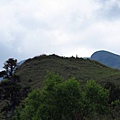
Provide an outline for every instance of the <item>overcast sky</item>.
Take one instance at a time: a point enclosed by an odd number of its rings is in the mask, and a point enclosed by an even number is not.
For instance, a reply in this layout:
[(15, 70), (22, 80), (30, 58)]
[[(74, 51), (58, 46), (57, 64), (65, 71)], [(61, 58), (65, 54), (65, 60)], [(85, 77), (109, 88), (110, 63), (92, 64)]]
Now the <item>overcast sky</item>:
[(28, 58), (36, 56), (42, 54), (56, 54), (62, 56), (74, 56), (78, 55), (80, 57), (90, 57), (92, 53), (98, 50), (107, 50), (115, 53), (120, 55), (120, 0), (0, 0), (0, 57), (1, 55), (0, 62), (0, 66), (3, 66), (4, 61), (11, 57), (18, 59), (18, 61)]

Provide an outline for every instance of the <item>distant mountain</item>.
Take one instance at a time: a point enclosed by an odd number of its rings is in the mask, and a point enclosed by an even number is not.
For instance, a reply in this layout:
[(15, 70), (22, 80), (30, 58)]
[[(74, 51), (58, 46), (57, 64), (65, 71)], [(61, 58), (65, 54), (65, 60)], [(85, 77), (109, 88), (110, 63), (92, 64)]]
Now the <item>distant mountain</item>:
[(98, 51), (92, 54), (91, 56), (91, 60), (95, 60), (101, 63), (110, 67), (120, 69), (120, 55), (115, 54), (107, 51), (101, 50), (103, 51)]
[(18, 61), (17, 66), (18, 66), (22, 65), (26, 60), (23, 60), (19, 62)]

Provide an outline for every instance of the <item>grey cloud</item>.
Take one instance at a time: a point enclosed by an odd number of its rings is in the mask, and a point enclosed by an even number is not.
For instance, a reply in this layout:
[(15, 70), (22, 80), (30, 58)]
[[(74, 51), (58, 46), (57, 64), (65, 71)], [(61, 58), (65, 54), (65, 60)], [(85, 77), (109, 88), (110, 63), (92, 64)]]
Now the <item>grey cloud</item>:
[(15, 58), (17, 54), (16, 53), (15, 49), (11, 49), (6, 47), (5, 46), (0, 44), (0, 68), (1, 70), (4, 65), (4, 62), (9, 58)]
[(3, 64), (7, 59), (13, 57), (11, 58), (15, 58), (19, 60), (17, 61), (24, 59), (25, 55), (24, 54), (20, 54), (19, 50), (18, 49), (21, 45), (21, 41), (24, 41), (24, 36), (25, 38), (24, 32), (23, 34), (21, 30), (21, 32), (13, 30), (8, 30), (10, 31), (0, 31), (0, 69), (2, 69)]
[(97, 14), (96, 17), (104, 20), (109, 20), (107, 21), (113, 20), (120, 19), (120, 2), (118, 1), (114, 1), (106, 0), (103, 2), (102, 0), (100, 9), (97, 10), (96, 13)]

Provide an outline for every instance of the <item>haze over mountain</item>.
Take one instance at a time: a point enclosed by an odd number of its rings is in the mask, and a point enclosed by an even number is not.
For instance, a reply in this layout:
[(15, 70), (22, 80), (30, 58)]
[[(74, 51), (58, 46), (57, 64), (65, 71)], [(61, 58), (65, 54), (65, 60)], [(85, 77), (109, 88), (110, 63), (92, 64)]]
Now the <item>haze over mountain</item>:
[(101, 50), (102, 51), (97, 51), (92, 54), (91, 56), (91, 60), (95, 60), (110, 67), (120, 69), (120, 55), (115, 54), (107, 51)]

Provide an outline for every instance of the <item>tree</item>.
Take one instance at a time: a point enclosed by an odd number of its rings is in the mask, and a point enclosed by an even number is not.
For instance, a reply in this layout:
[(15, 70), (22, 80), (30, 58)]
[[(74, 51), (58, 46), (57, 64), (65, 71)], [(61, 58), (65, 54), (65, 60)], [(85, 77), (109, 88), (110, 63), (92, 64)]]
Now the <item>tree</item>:
[(45, 86), (44, 89), (40, 90), (42, 89), (33, 90), (28, 96), (22, 104), (18, 108), (16, 111), (16, 113), (12, 120), (19, 120), (17, 119), (24, 120), (28, 119), (31, 120), (85, 120), (85, 119), (90, 117), (90, 116), (94, 117), (93, 115), (106, 113), (108, 105), (108, 91), (93, 81), (88, 81), (85, 85), (83, 90), (82, 87), (78, 81), (73, 78), (66, 80), (66, 81), (62, 79), (59, 75), (51, 73), (49, 73), (46, 78), (45, 82)]
[(106, 85), (105, 83), (104, 88), (105, 88), (109, 90), (109, 104), (110, 104), (115, 101), (118, 100), (120, 100), (120, 87), (116, 85), (114, 84), (116, 83), (110, 82), (106, 82)]
[(17, 60), (12, 58), (9, 59), (4, 63), (5, 73), (6, 71), (6, 76), (5, 81), (4, 79), (1, 83), (0, 81), (0, 100), (3, 101), (5, 101), (3, 102), (7, 104), (3, 104), (5, 105), (1, 108), (1, 113), (3, 113), (3, 116), (4, 114), (6, 120), (9, 118), (11, 118), (14, 114), (15, 107), (18, 106), (21, 100), (27, 96), (24, 93), (26, 92), (27, 95), (27, 92), (25, 91), (23, 91), (23, 89), (20, 83), (19, 82), (19, 76), (15, 75), (15, 73), (14, 72), (17, 66)]
[(17, 66), (17, 59), (10, 58), (4, 63), (4, 67), (3, 68), (5, 69), (7, 77), (11, 82), (15, 82), (14, 79), (13, 74), (14, 76), (14, 71)]
[[(71, 120), (77, 118), (79, 113), (78, 108), (80, 108), (80, 99), (82, 99), (82, 95), (81, 93), (80, 86), (79, 82), (74, 79), (70, 79), (66, 81), (63, 80), (59, 75), (51, 73), (50, 73), (46, 76), (45, 85), (45, 86), (43, 90), (38, 89), (31, 92), (26, 99), (24, 104), (22, 105), (21, 106), (18, 111), (16, 109), (16, 115), (13, 120), (17, 120), (18, 118), (22, 120), (27, 120), (25, 119), (34, 120), (64, 120), (68, 119)], [(23, 105), (26, 106), (22, 109), (22, 108)], [(21, 108), (22, 110), (22, 112), (21, 113)]]
[(109, 91), (105, 89), (94, 81), (95, 80), (92, 80), (88, 81), (84, 87), (85, 96), (88, 104), (86, 104), (87, 106), (86, 105), (86, 110), (84, 111), (87, 111), (86, 115), (90, 115), (89, 118), (91, 115), (92, 119), (95, 115), (103, 115), (108, 114), (109, 108), (108, 99), (109, 101), (108, 95), (109, 97)]
[(109, 101), (108, 102), (110, 106), (111, 112), (111, 117), (115, 119), (116, 117), (116, 119), (119, 118), (120, 118), (120, 87), (118, 86), (113, 82), (106, 82), (106, 85), (105, 83), (104, 88), (108, 89), (109, 91)]

